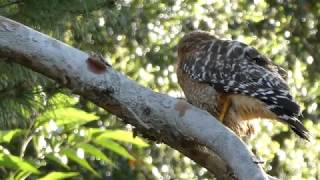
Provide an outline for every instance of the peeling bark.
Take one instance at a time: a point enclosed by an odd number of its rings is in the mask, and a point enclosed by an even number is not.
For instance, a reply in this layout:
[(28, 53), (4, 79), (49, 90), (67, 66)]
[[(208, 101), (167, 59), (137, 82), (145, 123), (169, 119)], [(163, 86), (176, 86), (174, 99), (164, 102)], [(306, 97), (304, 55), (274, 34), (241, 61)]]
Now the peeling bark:
[(184, 101), (173, 98), (164, 94), (156, 93), (147, 88), (141, 86), (110, 67), (111, 66), (101, 64), (86, 53), (65, 44), (16, 22), (0, 16), (0, 57), (7, 58), (11, 61), (22, 65), (51, 78), (80, 95), (89, 100), (113, 114), (121, 118), (126, 122), (136, 127), (137, 131), (143, 136), (158, 142), (162, 142), (179, 151), (210, 171), (219, 179), (232, 179), (231, 173), (239, 179), (247, 180), (250, 179), (268, 179), (266, 174), (259, 165), (253, 162), (252, 158), (253, 154), (249, 151), (244, 143), (232, 132), (226, 128), (218, 121), (208, 113), (191, 105)]

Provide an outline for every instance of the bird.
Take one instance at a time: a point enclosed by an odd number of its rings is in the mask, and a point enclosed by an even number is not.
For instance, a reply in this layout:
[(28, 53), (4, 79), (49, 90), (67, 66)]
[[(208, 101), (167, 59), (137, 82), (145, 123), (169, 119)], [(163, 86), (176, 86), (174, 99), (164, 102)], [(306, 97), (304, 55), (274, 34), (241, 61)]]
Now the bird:
[(204, 31), (194, 31), (185, 34), (178, 43), (177, 48), (178, 53), (176, 67), (176, 71), (178, 82), (186, 98), (189, 103), (208, 112), (233, 131), (240, 137), (247, 137), (253, 134), (255, 130), (251, 120), (256, 119), (267, 119), (276, 120), (285, 123), (300, 137), (307, 140), (309, 139), (309, 132), (304, 126), (298, 118), (301, 114), (300, 107), (291, 95), (286, 79), (287, 72), (253, 47), (239, 41), (231, 40), (223, 40), (214, 35)]

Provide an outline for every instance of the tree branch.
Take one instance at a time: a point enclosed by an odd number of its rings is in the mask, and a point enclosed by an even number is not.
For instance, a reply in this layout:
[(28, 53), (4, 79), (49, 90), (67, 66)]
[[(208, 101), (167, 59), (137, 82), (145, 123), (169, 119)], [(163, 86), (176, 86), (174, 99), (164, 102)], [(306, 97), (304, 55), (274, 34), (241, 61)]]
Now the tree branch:
[(147, 88), (141, 86), (108, 66), (102, 68), (102, 72), (94, 71), (91, 67), (88, 54), (65, 44), (16, 22), (0, 16), (0, 57), (5, 58), (9, 58), (10, 61), (18, 63), (55, 80), (75, 93), (80, 95), (86, 98), (115, 115), (121, 118), (126, 122), (136, 127), (137, 131), (149, 139), (164, 143), (181, 152), (216, 175), (217, 179), (231, 179), (231, 171), (239, 179), (267, 179), (267, 176), (259, 165), (252, 161), (253, 154), (249, 151), (244, 143), (232, 132), (226, 128), (218, 121), (208, 113), (191, 105), (184, 101), (173, 98), (166, 95), (154, 92)]

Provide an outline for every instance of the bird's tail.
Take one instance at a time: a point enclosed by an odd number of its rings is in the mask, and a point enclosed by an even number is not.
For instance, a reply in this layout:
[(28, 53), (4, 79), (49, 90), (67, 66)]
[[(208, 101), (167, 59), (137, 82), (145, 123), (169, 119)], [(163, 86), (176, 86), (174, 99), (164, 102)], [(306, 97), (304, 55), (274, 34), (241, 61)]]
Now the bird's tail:
[(309, 141), (309, 132), (304, 126), (296, 117), (284, 116), (279, 116), (280, 119), (285, 122), (289, 124), (290, 128), (299, 136), (304, 139)]
[[(250, 90), (250, 86), (242, 86), (238, 84), (234, 84), (233, 86), (225, 86), (225, 82), (222, 81), (217, 83), (217, 82), (212, 84), (217, 91), (220, 91), (230, 93), (240, 94), (250, 96), (258, 99), (266, 104), (267, 108), (277, 116), (279, 120), (289, 125), (292, 130), (299, 136), (304, 139), (309, 140), (309, 133), (307, 129), (303, 125), (296, 117), (300, 115), (300, 106), (294, 101), (292, 97), (287, 90), (265, 89), (259, 89), (255, 91), (250, 91)], [(253, 86), (251, 89), (255, 89)]]

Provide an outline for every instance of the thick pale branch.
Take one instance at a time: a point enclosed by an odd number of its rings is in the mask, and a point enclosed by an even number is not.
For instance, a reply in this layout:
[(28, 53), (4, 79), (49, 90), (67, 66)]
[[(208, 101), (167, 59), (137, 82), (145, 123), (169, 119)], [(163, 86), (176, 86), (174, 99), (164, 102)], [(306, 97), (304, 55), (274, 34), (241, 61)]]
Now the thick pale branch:
[(163, 94), (156, 93), (146, 88), (141, 86), (110, 67), (102, 68), (102, 72), (93, 71), (90, 67), (90, 63), (88, 59), (88, 54), (67, 45), (29, 28), (23, 25), (0, 16), (0, 57), (16, 62), (53, 79), (70, 89), (75, 93), (80, 95), (88, 99), (129, 123), (136, 127), (139, 133), (148, 138), (159, 142), (163, 142), (178, 150), (212, 172), (220, 179), (231, 179), (226, 164), (239, 179), (267, 179), (266, 175), (259, 165), (255, 164), (252, 159), (253, 155), (247, 148), (243, 142), (208, 113), (190, 105), (187, 102), (173, 98)]

